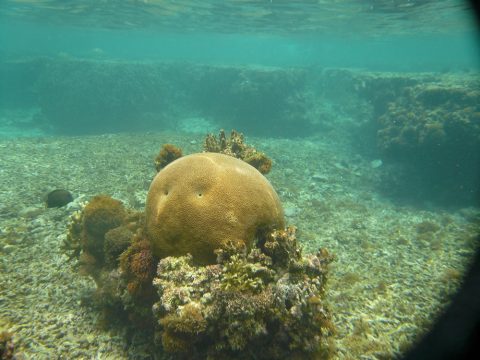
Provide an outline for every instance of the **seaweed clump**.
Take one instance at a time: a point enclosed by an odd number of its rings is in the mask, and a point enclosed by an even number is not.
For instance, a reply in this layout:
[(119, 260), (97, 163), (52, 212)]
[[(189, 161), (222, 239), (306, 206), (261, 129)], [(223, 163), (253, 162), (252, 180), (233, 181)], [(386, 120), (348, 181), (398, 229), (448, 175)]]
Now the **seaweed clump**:
[(205, 266), (195, 266), (191, 256), (169, 257), (160, 260), (154, 284), (158, 292), (159, 300), (153, 307), (156, 320), (158, 345), (173, 356), (191, 358), (214, 358), (245, 359), (254, 357), (258, 359), (310, 359), (327, 358), (330, 352), (329, 337), (334, 331), (329, 312), (323, 301), (328, 265), (334, 258), (325, 250), (321, 250), (315, 255), (303, 256), (296, 243), (295, 229), (291, 227), (286, 230), (272, 232), (263, 244), (259, 244), (248, 252), (230, 254), (226, 249), (217, 251), (217, 264)]
[(121, 202), (105, 195), (97, 195), (81, 211), (74, 214), (64, 246), (65, 251), (70, 254), (70, 258), (77, 258), (81, 274), (89, 276), (95, 281), (97, 287), (94, 296), (94, 301), (103, 311), (106, 319), (114, 312), (116, 318), (122, 317), (145, 323), (145, 317), (151, 318), (152, 294), (154, 294), (152, 283), (157, 262), (149, 250), (149, 245), (143, 240), (142, 231), (144, 223), (143, 214), (126, 209)]
[(174, 145), (170, 144), (164, 144), (161, 149), (159, 153), (155, 159), (155, 167), (158, 173), (158, 171), (159, 171), (170, 163), (179, 158), (182, 157), (182, 150)]
[(232, 130), (229, 138), (227, 138), (223, 129), (219, 133), (218, 138), (213, 134), (208, 134), (204, 141), (204, 151), (209, 152), (222, 153), (242, 160), (254, 167), (263, 174), (270, 172), (272, 165), (272, 160), (266, 156), (263, 152), (258, 151), (252, 146), (248, 145), (245, 143), (243, 134), (236, 131), (237, 130)]
[[(121, 202), (105, 195), (100, 195), (93, 198), (83, 209), (73, 215), (64, 247), (70, 257), (78, 259), (80, 272), (91, 277), (97, 285), (92, 299), (103, 315), (100, 319), (112, 325), (120, 325), (151, 339), (152, 355), (164, 358), (197, 359), (201, 358), (220, 359), (311, 359), (328, 358), (332, 352), (331, 337), (334, 331), (329, 310), (324, 300), (328, 269), (333, 257), (324, 248), (314, 255), (303, 255), (297, 241), (294, 227), (285, 228), (280, 202), (273, 207), (277, 226), (262, 225), (254, 229), (250, 242), (222, 243), (207, 250), (212, 262), (196, 261), (194, 248), (198, 241), (186, 241), (185, 249), (177, 253), (155, 252), (155, 239), (148, 234), (149, 207), (144, 214), (124, 208)], [(233, 211), (245, 211), (244, 201), (229, 203), (232, 209), (223, 220), (228, 225), (238, 218)], [(219, 219), (215, 216), (199, 222), (204, 227), (213, 226)], [(172, 222), (163, 214), (155, 226), (166, 224), (172, 231)], [(208, 194), (207, 190), (191, 193), (197, 202)], [(252, 221), (247, 221), (245, 226), (234, 229), (235, 235), (241, 234)], [(179, 196), (173, 201), (190, 203), (189, 196)], [(173, 196), (177, 190), (170, 188), (158, 194)], [(200, 154), (204, 157), (221, 157), (237, 161), (227, 156), (216, 154)], [(178, 232), (172, 238), (172, 245), (179, 241)], [(262, 186), (258, 193), (262, 194), (269, 188)], [(254, 219), (261, 218), (256, 207)], [(175, 214), (189, 214), (184, 211), (171, 211)]]

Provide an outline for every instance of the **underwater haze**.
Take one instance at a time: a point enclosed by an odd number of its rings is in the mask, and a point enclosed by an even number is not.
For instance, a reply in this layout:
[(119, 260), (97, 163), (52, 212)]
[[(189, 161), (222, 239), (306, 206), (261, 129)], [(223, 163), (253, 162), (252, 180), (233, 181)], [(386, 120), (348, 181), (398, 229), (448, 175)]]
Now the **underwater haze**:
[[(362, 358), (367, 359), (396, 358), (404, 354), (430, 330), (459, 288), (477, 249), (480, 226), (480, 42), (478, 24), (470, 2), (455, 0), (217, 1), (181, 0), (105, 1), (2, 0), (0, 12), (0, 358), (203, 359)], [(210, 205), (198, 206), (180, 197), (158, 226), (180, 245), (181, 250), (160, 251), (157, 243), (169, 237), (148, 230), (155, 195), (152, 180), (167, 173), (164, 167), (177, 176), (172, 184), (187, 188), (196, 181), (209, 185), (196, 191), (196, 199), (209, 199), (208, 189), (220, 186)], [(254, 166), (265, 184), (231, 193), (228, 189), (251, 185), (250, 179), (237, 182), (227, 176), (208, 176), (200, 157), (179, 174), (172, 170), (186, 154), (218, 152)], [(235, 253), (214, 236), (220, 228), (222, 236), (231, 231), (247, 245)], [(239, 226), (243, 215), (251, 223), (268, 217), (271, 210), (278, 230), (264, 224), (253, 230)], [(209, 249), (209, 236), (221, 250), (215, 254), (190, 243), (201, 232), (200, 243)], [(273, 211), (260, 201), (265, 196), (277, 199)], [(213, 263), (197, 262), (195, 250)]]
[(99, 4), (95, 1), (66, 2), (62, 1), (31, 2), (27, 1), (5, 1), (1, 10), (1, 56), (57, 56), (61, 54), (76, 57), (144, 61), (190, 61), (219, 64), (252, 64), (282, 66), (299, 66), (316, 65), (326, 67), (350, 67), (394, 71), (444, 71), (476, 69), (478, 64), (478, 40), (473, 15), (468, 3), (463, 1), (338, 1), (334, 2), (310, 1), (291, 2), (285, 1), (242, 1), (212, 2), (188, 1), (106, 1)]

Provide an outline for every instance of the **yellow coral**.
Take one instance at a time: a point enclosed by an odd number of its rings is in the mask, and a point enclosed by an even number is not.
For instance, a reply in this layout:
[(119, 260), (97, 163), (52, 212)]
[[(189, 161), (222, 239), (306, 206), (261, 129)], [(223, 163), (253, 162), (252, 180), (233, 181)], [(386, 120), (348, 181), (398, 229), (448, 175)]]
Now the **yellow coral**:
[(277, 194), (266, 178), (251, 166), (242, 161), (226, 155), (214, 153), (201, 153), (183, 157), (170, 164), (157, 174), (151, 185), (147, 198), (146, 213), (146, 234), (152, 245), (152, 252), (159, 257), (184, 255), (190, 252), (197, 263), (206, 264), (215, 262), (214, 249), (238, 248), (236, 249), (250, 248), (256, 238), (268, 230), (284, 228), (283, 210)]

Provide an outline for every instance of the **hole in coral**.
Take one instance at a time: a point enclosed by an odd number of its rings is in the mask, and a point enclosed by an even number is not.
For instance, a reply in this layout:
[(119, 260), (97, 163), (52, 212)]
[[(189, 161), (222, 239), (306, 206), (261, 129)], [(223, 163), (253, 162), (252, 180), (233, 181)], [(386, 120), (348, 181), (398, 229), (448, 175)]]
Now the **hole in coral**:
[(165, 190), (164, 193), (164, 195), (168, 195), (169, 194), (168, 190)]
[(199, 196), (197, 197), (202, 197), (204, 195), (201, 193), (196, 194)]

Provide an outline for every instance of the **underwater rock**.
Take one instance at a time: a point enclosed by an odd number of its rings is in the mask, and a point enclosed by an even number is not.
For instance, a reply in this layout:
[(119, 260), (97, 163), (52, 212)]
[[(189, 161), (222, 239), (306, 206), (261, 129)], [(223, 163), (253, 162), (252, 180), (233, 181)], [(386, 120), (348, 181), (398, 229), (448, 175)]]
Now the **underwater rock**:
[(134, 233), (127, 226), (123, 225), (112, 229), (105, 234), (104, 247), (105, 266), (112, 269), (117, 267), (119, 264), (119, 257), (130, 245), (132, 241)]
[[(297, 241), (295, 227), (267, 232), (248, 248), (225, 247), (215, 250), (216, 260), (211, 264), (200, 266), (191, 254), (178, 257), (171, 256), (160, 259), (154, 255), (144, 232), (144, 219), (142, 215), (130, 215), (128, 209), (124, 209), (127, 214), (120, 225), (106, 232), (104, 242), (105, 262), (98, 261), (82, 243), (87, 205), (82, 212), (74, 216), (69, 235), (83, 245), (79, 258), (85, 273), (93, 278), (97, 286), (93, 299), (97, 307), (102, 309), (100, 320), (141, 331), (155, 345), (152, 356), (162, 354), (168, 358), (197, 359), (201, 358), (224, 359), (247, 359), (252, 353), (259, 359), (327, 359), (332, 350), (331, 336), (334, 331), (330, 311), (323, 301), (329, 265), (335, 258), (324, 249), (320, 249), (316, 255), (303, 255)], [(102, 208), (98, 202), (111, 205), (110, 209), (119, 205), (114, 199), (103, 196), (92, 200), (94, 209)], [(98, 216), (106, 216), (106, 223), (111, 214), (107, 210)], [(114, 257), (124, 248), (118, 259)]]
[[(38, 91), (38, 106), (46, 124), (63, 133), (77, 134), (156, 129), (159, 124), (166, 128), (181, 130), (185, 129), (184, 118), (191, 118), (192, 114), (202, 114), (203, 123), (199, 124), (202, 129), (209, 128), (208, 123), (222, 123), (233, 127), (240, 123), (244, 129), (253, 133), (274, 136), (308, 135), (312, 125), (305, 115), (312, 105), (298, 89), (304, 89), (309, 83), (306, 70), (298, 68), (277, 68), (269, 67), (200, 65), (164, 62), (140, 63), (136, 61), (115, 62), (81, 59), (59, 59), (38, 59), (22, 62), (8, 62), (8, 67), (36, 74), (31, 80)], [(18, 81), (11, 84), (11, 88), (19, 88), (18, 83), (25, 83), (25, 73)], [(65, 122), (66, 117), (71, 121)]]
[(213, 153), (191, 154), (176, 160), (159, 172), (151, 184), (146, 203), (146, 235), (152, 245), (152, 252), (160, 258), (168, 256), (180, 256), (191, 253), (195, 262), (206, 264), (215, 262), (214, 250), (219, 248), (224, 249), (232, 247), (237, 249), (250, 248), (256, 238), (273, 229), (282, 229), (284, 225), (283, 210), (277, 194), (269, 182), (256, 169), (242, 161), (226, 155)]
[(47, 194), (46, 199), (46, 208), (60, 207), (64, 206), (73, 201), (73, 197), (71, 193), (67, 190), (61, 189), (56, 189)]

